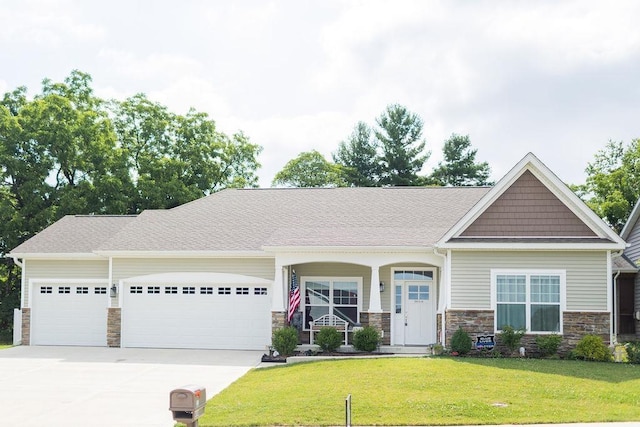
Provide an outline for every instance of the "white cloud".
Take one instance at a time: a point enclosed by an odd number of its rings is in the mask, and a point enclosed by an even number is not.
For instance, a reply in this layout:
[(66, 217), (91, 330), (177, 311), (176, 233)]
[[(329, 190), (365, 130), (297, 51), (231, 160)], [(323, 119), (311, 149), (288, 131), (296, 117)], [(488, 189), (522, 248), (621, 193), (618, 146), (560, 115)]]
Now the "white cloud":
[(79, 17), (74, 15), (73, 4), (66, 0), (32, 0), (23, 2), (14, 2), (15, 7), (11, 8), (4, 7), (0, 16), (0, 39), (13, 43), (24, 43), (28, 45), (37, 45), (49, 47), (57, 47), (65, 43), (86, 42), (102, 39), (105, 35), (104, 28), (84, 21)]

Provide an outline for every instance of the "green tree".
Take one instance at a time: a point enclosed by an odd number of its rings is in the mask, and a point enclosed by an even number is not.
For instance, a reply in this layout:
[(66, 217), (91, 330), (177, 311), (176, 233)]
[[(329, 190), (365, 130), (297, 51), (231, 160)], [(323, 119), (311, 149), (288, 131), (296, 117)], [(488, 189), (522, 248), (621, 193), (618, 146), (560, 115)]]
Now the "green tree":
[(430, 176), (430, 181), (438, 185), (449, 186), (483, 186), (493, 184), (488, 180), (491, 172), (488, 162), (476, 162), (477, 149), (472, 149), (469, 136), (456, 135), (455, 133), (444, 143), (443, 152), (444, 161), (439, 163)]
[[(91, 86), (91, 75), (74, 70), (63, 82), (43, 81), (41, 93), (29, 101), (24, 86), (5, 94), (0, 101), (0, 261), (7, 252), (66, 214), (114, 214), (137, 213), (144, 209), (173, 207), (227, 187), (242, 187), (257, 186), (256, 169), (261, 165), (256, 161), (262, 147), (252, 144), (242, 132), (229, 136), (216, 130), (214, 122), (205, 114), (191, 110), (184, 116), (173, 114), (164, 106), (150, 101), (143, 95), (137, 95), (122, 102), (114, 101), (107, 103), (94, 96)], [(0, 264), (0, 333), (7, 333), (11, 321), (11, 310), (18, 305), (20, 272), (11, 261)]]
[(424, 181), (418, 174), (429, 157), (431, 152), (425, 152), (426, 141), (422, 139), (423, 121), (419, 116), (408, 111), (406, 107), (396, 104), (388, 106), (384, 112), (377, 118), (376, 122), (378, 126), (374, 133), (381, 146), (382, 152), (380, 159), (381, 170), (380, 184), (396, 186), (419, 185)]
[(304, 187), (339, 187), (346, 186), (341, 167), (326, 160), (322, 154), (315, 150), (311, 150), (313, 151), (300, 153), (297, 157), (289, 161), (275, 176), (271, 186)]
[(609, 141), (605, 148), (597, 152), (593, 162), (589, 163), (586, 169), (587, 177), (584, 185), (573, 186), (574, 191), (602, 218), (619, 233), (621, 231), (640, 195), (640, 139), (634, 139), (626, 146), (621, 142)]
[(365, 122), (358, 122), (355, 127), (351, 135), (344, 141), (340, 142), (338, 149), (333, 155), (333, 159), (336, 164), (342, 166), (344, 178), (348, 185), (356, 187), (372, 187), (380, 185), (379, 177), (380, 179), (381, 167), (378, 152), (377, 141), (373, 140), (371, 128)]
[(147, 209), (171, 208), (219, 190), (230, 187), (257, 187), (258, 178), (255, 172), (260, 166), (257, 159), (262, 147), (251, 143), (243, 133), (239, 132), (230, 137), (216, 130), (215, 122), (205, 114), (192, 109), (184, 116), (169, 112), (167, 107), (149, 100), (144, 94), (138, 94), (122, 102), (113, 102), (114, 123), (118, 140), (128, 164), (133, 185), (132, 203), (129, 208), (132, 214)]

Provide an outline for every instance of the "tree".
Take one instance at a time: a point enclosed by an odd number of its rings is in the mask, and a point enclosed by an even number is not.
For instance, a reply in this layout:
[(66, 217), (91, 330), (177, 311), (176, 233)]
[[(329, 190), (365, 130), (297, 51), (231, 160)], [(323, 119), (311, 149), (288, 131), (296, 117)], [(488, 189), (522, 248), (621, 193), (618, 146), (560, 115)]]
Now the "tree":
[(378, 154), (377, 141), (373, 140), (371, 128), (365, 123), (361, 121), (356, 124), (352, 133), (346, 141), (340, 142), (338, 149), (333, 155), (334, 162), (342, 167), (344, 178), (348, 185), (356, 187), (370, 187), (379, 186), (379, 181), (381, 170), (380, 160)]
[[(124, 101), (106, 102), (94, 96), (89, 74), (75, 70), (62, 82), (43, 81), (42, 92), (29, 101), (24, 86), (5, 94), (0, 101), (0, 262), (7, 252), (66, 214), (114, 214), (137, 213), (144, 209), (173, 207), (227, 187), (244, 187), (257, 186), (256, 169), (260, 166), (256, 159), (262, 148), (253, 143), (241, 132), (229, 136), (216, 130), (215, 123), (206, 114), (191, 110), (184, 116), (173, 114), (164, 106), (150, 101), (142, 93)], [(11, 311), (19, 301), (19, 272), (10, 260), (0, 264), (0, 340), (10, 331)]]
[(454, 133), (444, 144), (443, 151), (444, 161), (439, 163), (430, 176), (430, 180), (438, 185), (449, 186), (483, 186), (493, 184), (488, 181), (490, 174), (490, 168), (487, 162), (476, 163), (477, 148), (472, 150), (469, 135), (463, 136)]
[(124, 150), (134, 187), (130, 209), (134, 213), (147, 209), (171, 208), (219, 190), (230, 187), (256, 187), (258, 180), (255, 170), (260, 166), (256, 158), (263, 148), (253, 143), (240, 131), (230, 137), (216, 130), (215, 122), (205, 113), (200, 113), (192, 109), (184, 117), (170, 112), (165, 106), (151, 101), (143, 94), (138, 94), (122, 102), (113, 104), (114, 123), (120, 147)]
[(397, 186), (418, 185), (422, 183), (422, 179), (418, 174), (429, 157), (431, 152), (424, 152), (426, 143), (422, 138), (423, 123), (421, 118), (415, 114), (408, 111), (406, 107), (396, 104), (388, 106), (376, 121), (378, 128), (374, 131), (375, 135), (381, 146), (382, 150), (380, 161), (382, 170), (380, 180), (380, 185), (393, 185)]
[(275, 176), (271, 186), (306, 187), (339, 187), (346, 186), (341, 167), (326, 160), (322, 154), (315, 150), (311, 150), (313, 151), (300, 153), (297, 158), (290, 160)]
[(572, 187), (585, 202), (617, 232), (621, 231), (640, 195), (640, 139), (634, 139), (627, 147), (621, 142), (609, 141), (605, 148), (597, 152), (593, 162), (589, 163), (586, 169), (587, 176), (586, 184)]

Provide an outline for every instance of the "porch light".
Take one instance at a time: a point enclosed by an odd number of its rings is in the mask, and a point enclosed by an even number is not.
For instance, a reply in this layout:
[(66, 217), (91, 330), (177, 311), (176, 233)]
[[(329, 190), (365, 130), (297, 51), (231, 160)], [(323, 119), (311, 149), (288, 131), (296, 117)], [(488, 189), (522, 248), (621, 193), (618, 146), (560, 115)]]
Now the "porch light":
[(384, 282), (381, 281), (379, 284), (379, 288), (380, 292), (384, 292), (385, 286)]
[(111, 286), (110, 291), (110, 297), (115, 298), (117, 295), (117, 286), (115, 283)]

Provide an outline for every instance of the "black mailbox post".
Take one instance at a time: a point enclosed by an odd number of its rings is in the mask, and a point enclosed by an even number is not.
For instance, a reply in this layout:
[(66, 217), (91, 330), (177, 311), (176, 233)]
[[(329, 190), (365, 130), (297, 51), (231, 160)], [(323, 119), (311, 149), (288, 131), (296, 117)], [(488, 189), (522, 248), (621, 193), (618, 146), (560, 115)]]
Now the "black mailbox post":
[(170, 391), (170, 410), (175, 421), (183, 423), (188, 427), (197, 427), (199, 418), (204, 414), (206, 402), (206, 388), (194, 385), (188, 385), (181, 388)]

